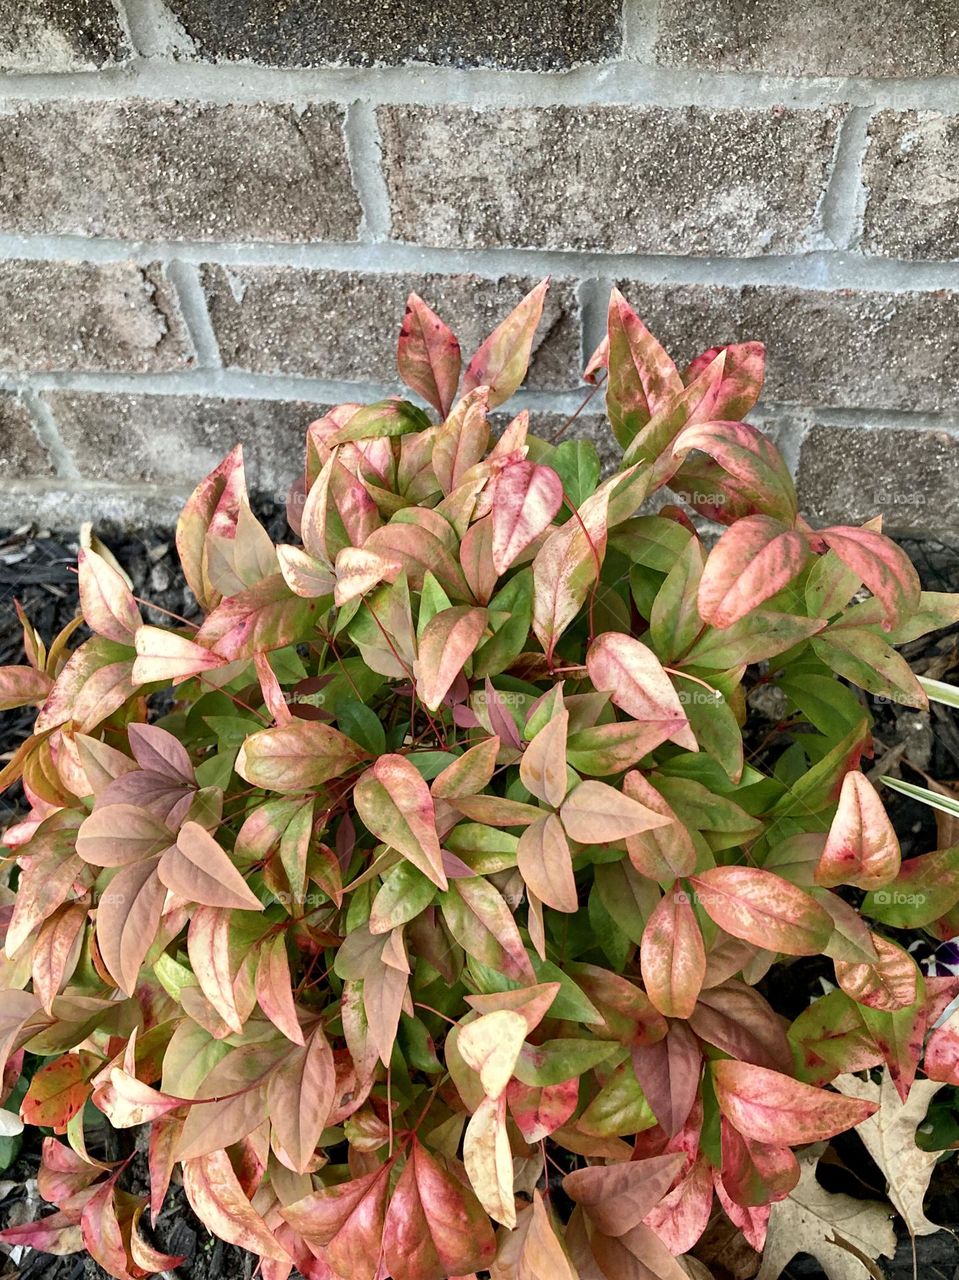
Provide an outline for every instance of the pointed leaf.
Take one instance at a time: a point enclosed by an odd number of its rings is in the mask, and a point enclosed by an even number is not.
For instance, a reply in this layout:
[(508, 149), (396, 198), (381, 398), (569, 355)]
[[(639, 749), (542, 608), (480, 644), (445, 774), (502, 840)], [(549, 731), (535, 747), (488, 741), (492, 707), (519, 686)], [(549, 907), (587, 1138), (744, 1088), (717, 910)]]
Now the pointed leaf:
[(408, 297), (398, 343), (397, 363), (400, 375), (407, 386), (419, 394), (445, 418), (454, 400), (460, 375), (461, 359), (460, 344), (447, 326), (414, 291)]
[(234, 908), (262, 911), (263, 906), (250, 889), (226, 853), (204, 827), (193, 821), (184, 824), (178, 835), (176, 845), (165, 852), (160, 859), (157, 871), (160, 880), (170, 890), (188, 901), (211, 907)]
[(775, 595), (800, 574), (812, 555), (804, 534), (768, 516), (756, 515), (739, 520), (723, 534), (708, 556), (699, 587), (698, 606), (702, 619), (718, 628), (727, 628)]
[(850, 1099), (794, 1080), (784, 1074), (751, 1064), (725, 1059), (711, 1064), (714, 1087), (722, 1113), (743, 1136), (754, 1141), (785, 1145), (795, 1145), (826, 1139), (859, 1124), (878, 1109), (875, 1103)]
[(660, 662), (648, 647), (632, 637), (619, 632), (608, 632), (598, 637), (589, 648), (586, 661), (590, 679), (597, 690), (609, 692), (612, 702), (637, 721), (679, 721), (681, 727), (672, 731), (669, 736), (679, 745), (696, 752), (698, 747), (677, 693)]
[(465, 375), (463, 385), (463, 395), (480, 386), (490, 387), (489, 405), (492, 409), (508, 400), (521, 384), (526, 375), (536, 329), (540, 321), (549, 280), (544, 278), (519, 304), (482, 344), (470, 362)]
[(838, 808), (830, 828), (825, 847), (815, 873), (816, 882), (827, 887), (848, 884), (869, 890), (878, 889), (895, 879), (900, 869), (901, 853), (895, 831), (877, 792), (866, 776), (858, 770), (849, 770), (843, 779)]
[(494, 568), (499, 575), (504, 574), (521, 553), (550, 527), (563, 502), (563, 485), (558, 475), (551, 468), (528, 461), (519, 461), (504, 468), (497, 476), (493, 492), (492, 515), (492, 552)]
[(382, 757), (359, 778), (354, 789), (354, 801), (357, 812), (368, 829), (379, 839), (402, 854), (444, 891), (448, 886), (437, 834), (433, 800), (427, 785), (415, 767), (403, 756), (387, 755)]

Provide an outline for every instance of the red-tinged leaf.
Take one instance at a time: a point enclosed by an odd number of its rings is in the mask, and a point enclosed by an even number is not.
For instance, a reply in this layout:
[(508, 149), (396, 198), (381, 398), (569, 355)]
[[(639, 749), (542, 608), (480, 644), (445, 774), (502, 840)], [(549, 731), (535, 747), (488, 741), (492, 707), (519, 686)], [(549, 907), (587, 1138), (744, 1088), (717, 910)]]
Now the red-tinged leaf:
[(197, 643), (210, 648), (214, 653), (229, 662), (253, 657), (256, 652), (270, 651), (307, 640), (312, 633), (322, 602), (317, 599), (306, 599), (291, 592), (281, 573), (277, 572), (253, 586), (223, 600), (207, 617), (196, 636)]
[(395, 581), (402, 569), (401, 561), (397, 558), (368, 548), (344, 547), (336, 554), (334, 602), (339, 607), (360, 596), (364, 595), (381, 583)]
[(7, 1228), (0, 1232), (0, 1241), (13, 1246), (23, 1246), (56, 1256), (64, 1256), (81, 1252), (85, 1245), (76, 1213), (56, 1212), (37, 1221)]
[(567, 794), (568, 784), (567, 756), (569, 713), (562, 705), (561, 697), (557, 708), (547, 722), (535, 735), (525, 748), (520, 763), (520, 779), (530, 793), (552, 808), (558, 808)]
[(877, 963), (852, 963), (835, 960), (836, 978), (840, 988), (859, 1004), (881, 1011), (893, 1012), (914, 1006), (919, 996), (920, 973), (915, 961), (904, 949), (878, 934), (872, 934), (872, 940), (878, 955)]
[(408, 297), (398, 342), (397, 364), (403, 382), (430, 404), (445, 418), (454, 400), (459, 379), (461, 366), (460, 344), (450, 329), (414, 291)]
[(167, 891), (157, 874), (159, 859), (153, 856), (124, 867), (113, 877), (98, 902), (96, 924), (97, 941), (101, 957), (109, 972), (123, 992), (130, 997), (134, 994), (143, 960), (156, 939)]
[(400, 853), (442, 889), (448, 888), (436, 828), (434, 803), (428, 787), (416, 768), (403, 756), (387, 755), (382, 757), (359, 778), (354, 789), (354, 803), (358, 814), (368, 829), (379, 839)]
[(541, 318), (549, 281), (547, 277), (534, 288), (480, 346), (470, 362), (463, 381), (463, 395), (480, 386), (489, 387), (489, 407), (494, 408), (509, 399), (522, 383), (527, 371), (534, 337)]
[(669, 1017), (688, 1018), (693, 1011), (702, 987), (706, 965), (705, 948), (696, 918), (687, 894), (673, 886), (664, 896), (647, 922), (642, 939), (640, 953), (643, 982), (651, 1001), (661, 1013)]
[(724, 358), (723, 371), (712, 410), (714, 417), (719, 419), (740, 421), (758, 401), (764, 381), (765, 349), (761, 342), (752, 341), (711, 348), (694, 359), (683, 372), (682, 381), (688, 386), (723, 352)]
[(574, 787), (562, 804), (560, 818), (568, 836), (575, 841), (586, 844), (615, 842), (648, 830), (668, 825), (669, 820), (607, 784), (588, 779)]
[[(363, 982), (363, 1005), (367, 1020), (370, 1040), (384, 1066), (389, 1066), (397, 1034), (400, 1015), (405, 1005), (408, 1011), (408, 972), (393, 966), (388, 962), (388, 953), (384, 947), (382, 954), (384, 962), (367, 975)], [(384, 940), (389, 942), (390, 934)]]
[[(812, 554), (804, 534), (768, 516), (754, 515), (740, 520), (723, 534), (707, 558), (698, 593), (698, 607), (703, 620), (720, 629), (727, 628), (779, 592), (801, 573)], [(797, 598), (797, 612), (802, 612), (802, 601)]]
[(289, 1257), (244, 1193), (226, 1151), (220, 1150), (183, 1162), (183, 1185), (191, 1207), (206, 1227), (223, 1240), (268, 1258), (283, 1262), (290, 1261)]
[(244, 909), (262, 911), (263, 906), (250, 889), (228, 856), (206, 829), (196, 822), (184, 823), (178, 835), (176, 844), (161, 856), (157, 870), (160, 881), (171, 891), (187, 901), (211, 907)]
[(600, 574), (607, 544), (609, 499), (615, 476), (589, 497), (567, 522), (551, 532), (538, 551), (533, 563), (533, 580), (534, 584), (532, 629), (548, 658), (552, 657), (557, 642), (575, 618)]
[(881, 624), (887, 632), (918, 609), (920, 604), (921, 586), (917, 572), (905, 552), (889, 539), (872, 529), (838, 526), (819, 531), (818, 535), (861, 580), (885, 608), (885, 618)]
[(281, 932), (266, 938), (260, 947), (255, 980), (256, 996), (261, 1008), (270, 1020), (290, 1040), (299, 1045), (305, 1044), (303, 1033), (297, 1016), (293, 994), (286, 939)]
[(473, 1021), (461, 1027), (457, 1039), (457, 1048), (460, 1055), (468, 1065), (478, 1072), (483, 1089), (488, 1097), (497, 1098), (504, 1092), (512, 1076), (528, 1031), (526, 1020), (521, 1014), (509, 1009), (501, 1009), (485, 1013)]
[(959, 1086), (959, 1016), (953, 1014), (944, 1024), (933, 1031), (926, 1044), (923, 1060), (923, 1070), (928, 1079)]
[(745, 1137), (723, 1116), (721, 1122), (722, 1182), (727, 1195), (735, 1204), (745, 1207), (765, 1205), (784, 1198), (799, 1183), (800, 1171), (797, 1159), (788, 1146), (754, 1141)]
[(183, 1128), (184, 1118), (177, 1114), (170, 1113), (153, 1122), (150, 1129), (148, 1152), (148, 1160), (150, 1191), (150, 1210), (152, 1223), (156, 1224), (171, 1178), (175, 1162), (175, 1153)]
[(220, 595), (210, 584), (206, 569), (205, 542), (208, 533), (218, 536), (230, 536), (234, 533), (241, 502), (247, 498), (242, 447), (238, 445), (223, 462), (201, 482), (189, 499), (177, 522), (176, 545), (188, 584), (203, 609), (209, 611), (219, 603)]
[(643, 1223), (620, 1237), (609, 1237), (597, 1231), (592, 1238), (593, 1256), (607, 1280), (675, 1280), (688, 1280), (688, 1274), (654, 1230)]
[(792, 1055), (783, 1022), (755, 988), (731, 978), (701, 991), (697, 1005), (689, 1020), (690, 1028), (700, 1040), (714, 1046), (734, 1058), (781, 1071), (788, 1071), (792, 1063)]
[[(670, 481), (672, 490), (682, 494), (700, 514), (728, 525), (748, 515), (764, 514), (791, 524), (797, 515), (796, 491), (788, 467), (775, 445), (756, 428), (740, 421), (714, 421), (686, 427), (674, 441), (673, 456), (685, 463)], [(686, 462), (687, 455), (693, 451), (709, 456), (710, 462)]]
[(514, 980), (533, 984), (536, 979), (512, 913), (504, 898), (494, 885), (483, 877), (455, 879), (440, 900), (442, 914), (451, 934), (467, 953)]
[(490, 430), (487, 418), (489, 395), (487, 387), (481, 386), (469, 392), (455, 405), (434, 437), (430, 460), (433, 472), (443, 493), (448, 495), (453, 493), (485, 455), (490, 440)]
[(301, 548), (282, 544), (276, 547), (277, 560), (283, 579), (290, 591), (301, 598), (310, 599), (326, 597), (334, 593), (336, 581), (333, 570)]
[(484, 1209), (496, 1221), (511, 1229), (516, 1225), (513, 1166), (506, 1123), (506, 1098), (494, 1099), (486, 1098), (475, 1111), (468, 1124), (463, 1140), (463, 1159), (471, 1185)]
[(677, 693), (660, 662), (648, 647), (631, 636), (616, 632), (608, 632), (598, 637), (588, 649), (586, 663), (590, 679), (597, 690), (610, 693), (612, 702), (637, 721), (680, 723), (668, 734), (677, 744), (691, 751), (698, 751), (698, 746)]
[(869, 890), (878, 889), (895, 879), (900, 869), (901, 855), (898, 839), (878, 793), (865, 775), (857, 770), (850, 770), (844, 775), (838, 807), (814, 876), (818, 884), (829, 887), (845, 883)]
[(52, 1016), (52, 1002), (73, 971), (79, 958), (88, 912), (86, 904), (75, 903), (62, 905), (43, 924), (34, 947), (32, 962), (33, 989), (45, 1011)]
[(703, 1059), (702, 1052), (695, 1037), (683, 1021), (670, 1022), (666, 1037), (653, 1043), (634, 1043), (631, 1050), (633, 1069), (649, 1105), (666, 1135), (671, 1138), (682, 1130), (692, 1110), (699, 1088)]
[(727, 866), (706, 870), (689, 878), (698, 900), (708, 915), (727, 933), (750, 942), (757, 946), (791, 955), (817, 955), (824, 951), (833, 929), (832, 918), (810, 895), (773, 873), (758, 868)]
[(243, 1021), (237, 1008), (229, 933), (230, 913), (226, 910), (210, 907), (201, 907), (193, 912), (187, 936), (188, 953), (191, 967), (203, 994), (230, 1029), (237, 1034), (242, 1033)]
[(531, 1145), (539, 1142), (567, 1123), (575, 1112), (578, 1103), (580, 1082), (579, 1077), (574, 1077), (556, 1084), (541, 1086), (529, 1086), (515, 1079), (511, 1080), (507, 1088), (507, 1100), (511, 1116), (525, 1139)]
[(751, 1064), (727, 1059), (711, 1063), (713, 1082), (721, 1111), (733, 1127), (746, 1138), (756, 1142), (790, 1146), (827, 1139), (856, 1126), (878, 1109), (875, 1104), (864, 1100), (852, 1099), (797, 1081), (784, 1074)]
[(139, 1232), (139, 1224), (143, 1214), (143, 1207), (139, 1206), (133, 1213), (130, 1225), (129, 1247), (132, 1260), (138, 1268), (148, 1273), (161, 1272), (168, 1272), (185, 1261), (185, 1255), (173, 1255), (162, 1253), (143, 1239)]
[(92, 631), (124, 645), (132, 645), (135, 634), (143, 623), (130, 589), (119, 573), (102, 557), (92, 550), (81, 548), (78, 554), (78, 580), (81, 608), (85, 621)]
[(744, 1238), (754, 1251), (761, 1253), (764, 1249), (772, 1206), (768, 1204), (754, 1207), (741, 1207), (731, 1199), (726, 1191), (721, 1178), (715, 1175), (715, 1187), (716, 1195), (724, 1212), (732, 1224), (740, 1230)]
[(369, 1173), (346, 1182), (323, 1188), (293, 1203), (280, 1208), (281, 1217), (311, 1244), (319, 1246), (324, 1252), (324, 1256), (339, 1274), (355, 1280), (374, 1280), (379, 1268), (391, 1164), (387, 1163)]
[(133, 665), (133, 679), (139, 685), (163, 681), (177, 682), (225, 665), (225, 659), (203, 646), (177, 633), (150, 626), (143, 626), (136, 632), (135, 645), (137, 655)]
[(46, 700), (53, 686), (53, 680), (45, 673), (28, 666), (0, 666), (0, 711), (5, 711), (29, 705), (40, 705)]
[(495, 1280), (596, 1280), (580, 1268), (574, 1269), (565, 1244), (553, 1222), (539, 1191), (534, 1189), (532, 1205), (520, 1212), (517, 1221), (517, 1227), (500, 1241), (495, 1264), (489, 1273)]
[(569, 913), (576, 912), (578, 905), (578, 896), (573, 870), (572, 855), (562, 821), (555, 813), (551, 813), (526, 828), (521, 837), (517, 849), (517, 864), (519, 871), (530, 890), (546, 905), (558, 911)]
[(278, 725), (291, 723), (293, 718), (288, 703), (281, 686), (266, 655), (258, 652), (254, 657), (254, 664), (264, 703), (268, 711)]
[[(689, 1165), (685, 1173), (647, 1216), (645, 1222), (655, 1233), (673, 1255), (682, 1255), (691, 1250), (708, 1226), (713, 1204), (713, 1170), (704, 1155), (699, 1154)], [(682, 1134), (673, 1140), (673, 1145), (683, 1144), (689, 1139), (698, 1144), (698, 1122), (695, 1134)]]
[(177, 784), (196, 786), (194, 768), (187, 750), (175, 736), (157, 725), (143, 724), (131, 724), (127, 731), (128, 740), (135, 759), (141, 770), (157, 773)]
[(582, 1206), (597, 1228), (606, 1235), (618, 1237), (638, 1226), (666, 1193), (685, 1162), (685, 1156), (680, 1153), (670, 1153), (643, 1160), (636, 1160), (602, 1166), (598, 1165), (580, 1169), (564, 1176), (563, 1187), (570, 1198)]
[(50, 1137), (44, 1137), (42, 1144), (41, 1160), (37, 1178), (37, 1185), (41, 1197), (50, 1203), (61, 1204), (83, 1190), (111, 1167), (98, 1161), (84, 1159), (70, 1147)]
[(492, 554), (494, 567), (498, 575), (505, 573), (523, 551), (550, 527), (563, 502), (563, 487), (559, 476), (550, 467), (523, 460), (509, 465), (499, 472), (494, 485), (492, 507)]
[(689, 874), (695, 867), (697, 858), (696, 849), (689, 832), (657, 790), (636, 770), (626, 773), (622, 786), (625, 794), (666, 819), (667, 824), (627, 838), (626, 844), (632, 866), (642, 875), (654, 880), (665, 881)]
[[(618, 289), (613, 287), (608, 310), (608, 343), (605, 354), (608, 371), (606, 390), (607, 411), (614, 434), (621, 445), (625, 448), (657, 412), (666, 408), (683, 393), (683, 382), (673, 362), (626, 301)], [(588, 368), (595, 369), (595, 357)]]
[(267, 1097), (273, 1130), (296, 1172), (305, 1173), (311, 1165), (316, 1147), (333, 1107), (336, 1085), (336, 1076), (331, 1048), (322, 1029), (318, 1026), (305, 1045), (291, 1050), (269, 1077)]
[(98, 1086), (93, 1095), (93, 1102), (109, 1119), (114, 1128), (129, 1128), (151, 1123), (183, 1106), (182, 1099), (166, 1095), (119, 1068), (114, 1067), (110, 1071), (109, 1082)]
[(457, 811), (474, 821), (496, 827), (527, 826), (543, 817), (543, 810), (536, 806), (494, 795), (471, 795), (454, 797), (450, 803)]
[(455, 606), (440, 611), (429, 620), (420, 636), (418, 656), (414, 664), (417, 695), (430, 711), (436, 710), (476, 649), (487, 626), (488, 614), (486, 609), (466, 606)]
[(86, 818), (76, 834), (76, 850), (83, 860), (96, 866), (107, 867), (123, 866), (155, 857), (173, 844), (175, 838), (170, 829), (146, 810), (129, 804), (112, 804), (98, 808)]
[(459, 1276), (488, 1268), (496, 1256), (496, 1241), (486, 1213), (470, 1190), (446, 1171), (425, 1149), (414, 1135), (410, 1155), (392, 1196), (384, 1227), (383, 1250), (386, 1263), (394, 1280), (443, 1280), (448, 1276)]
[[(398, 562), (407, 576), (409, 587), (415, 591), (422, 591), (426, 573), (430, 571), (453, 602), (472, 602), (471, 592), (463, 571), (448, 547), (432, 529), (414, 523), (392, 522), (371, 534), (364, 546), (365, 550), (374, 551)], [(443, 516), (436, 516), (436, 520), (443, 521)]]
[(238, 754), (235, 767), (237, 773), (253, 786), (288, 794), (312, 790), (345, 773), (369, 757), (363, 749), (343, 734), (326, 724), (317, 721), (297, 720), (290, 724), (257, 732), (246, 739)]
[(443, 770), (433, 781), (430, 789), (434, 799), (452, 799), (462, 796), (477, 795), (487, 787), (495, 771), (500, 742), (499, 737), (491, 736), (472, 747)]
[(81, 1110), (90, 1094), (89, 1069), (77, 1053), (69, 1053), (42, 1066), (33, 1077), (21, 1104), (21, 1116), (27, 1124), (50, 1127), (61, 1131), (70, 1119)]
[(921, 973), (918, 980), (919, 996), (914, 1005), (890, 1012), (863, 1004), (857, 1006), (860, 1015), (889, 1069), (890, 1076), (900, 1098), (905, 1102), (916, 1076), (922, 1051), (926, 1025), (924, 1006), (924, 983)]

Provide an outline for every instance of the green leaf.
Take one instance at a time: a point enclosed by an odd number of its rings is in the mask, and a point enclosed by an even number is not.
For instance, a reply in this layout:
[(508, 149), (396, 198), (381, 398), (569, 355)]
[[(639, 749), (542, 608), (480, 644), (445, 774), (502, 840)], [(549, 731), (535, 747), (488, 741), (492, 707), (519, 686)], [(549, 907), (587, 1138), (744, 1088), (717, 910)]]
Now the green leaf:
[(342, 702), (338, 709), (337, 718), (340, 729), (348, 737), (357, 743), (373, 756), (384, 754), (386, 750), (386, 735), (380, 719), (370, 707), (356, 700)]
[(569, 439), (559, 443), (548, 463), (560, 477), (566, 497), (577, 507), (594, 491), (598, 484), (600, 475), (600, 458), (593, 441)]

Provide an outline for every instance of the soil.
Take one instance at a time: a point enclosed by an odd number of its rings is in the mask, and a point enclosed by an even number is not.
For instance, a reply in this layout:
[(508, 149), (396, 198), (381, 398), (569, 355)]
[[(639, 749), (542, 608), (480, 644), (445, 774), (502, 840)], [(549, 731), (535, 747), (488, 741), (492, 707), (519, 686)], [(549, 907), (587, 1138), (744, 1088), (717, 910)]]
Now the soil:
[[(18, 599), (40, 634), (49, 640), (76, 614), (76, 540), (27, 528), (0, 534), (0, 665), (22, 662), (21, 634), (13, 603)], [(959, 720), (947, 709), (934, 705), (929, 714), (910, 711), (891, 703), (870, 701), (876, 722), (873, 773), (898, 774), (920, 784), (932, 778), (947, 786), (959, 777)], [(146, 621), (160, 625), (168, 618), (163, 609), (189, 618), (196, 607), (182, 579), (172, 537), (168, 529), (148, 529), (139, 534), (98, 531), (131, 578)], [(170, 1191), (151, 1239), (163, 1251), (187, 1256), (174, 1275), (191, 1280), (251, 1280), (254, 1262), (250, 1254), (211, 1237), (190, 1209), (180, 1186)], [(948, 1155), (936, 1168), (926, 1201), (927, 1216), (949, 1229), (917, 1240), (918, 1275), (934, 1280), (959, 1280), (959, 1161)], [(0, 1172), (0, 1226), (33, 1220), (43, 1208), (35, 1192), (40, 1140), (28, 1136), (13, 1166)], [(833, 1144), (839, 1163), (820, 1167), (822, 1181), (832, 1190), (883, 1198), (883, 1177), (855, 1135), (845, 1135)], [(18, 1259), (0, 1257), (0, 1280), (103, 1280), (107, 1274), (86, 1254), (59, 1258), (27, 1250)], [(766, 993), (783, 1014), (794, 1017), (822, 987), (831, 967), (818, 956), (779, 970)], [(959, 544), (912, 540), (903, 543), (928, 590), (959, 591)], [(917, 673), (959, 682), (959, 626), (902, 649)], [(889, 792), (886, 798), (907, 857), (935, 848), (936, 826), (931, 809)], [(29, 709), (0, 714), (0, 761), (28, 734), (34, 713)], [(913, 1249), (903, 1233), (894, 1260), (882, 1259), (882, 1272), (891, 1280), (913, 1277)], [(781, 1280), (827, 1280), (814, 1258), (798, 1254)], [(287, 533), (283, 509), (275, 504), (261, 504), (256, 513), (277, 540)], [(752, 1269), (743, 1270), (738, 1259), (710, 1263), (716, 1280), (744, 1280), (756, 1268), (753, 1254)], [(126, 1189), (141, 1194), (147, 1191), (145, 1159), (137, 1153), (124, 1176)], [(14, 790), (0, 799), (0, 825), (5, 825), (20, 798)], [(930, 956), (932, 947), (917, 937), (917, 958)]]

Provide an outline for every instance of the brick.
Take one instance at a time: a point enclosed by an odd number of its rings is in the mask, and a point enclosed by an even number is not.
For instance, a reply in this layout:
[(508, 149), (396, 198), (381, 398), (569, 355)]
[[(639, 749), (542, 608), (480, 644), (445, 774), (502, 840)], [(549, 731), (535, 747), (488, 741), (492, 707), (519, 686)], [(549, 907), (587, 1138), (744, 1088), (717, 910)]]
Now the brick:
[(55, 470), (46, 451), (33, 431), (29, 413), (21, 401), (15, 395), (2, 393), (0, 399), (0, 481), (30, 479), (52, 476)]
[(451, 66), (485, 66), (521, 69), (558, 69), (617, 56), (621, 41), (620, 4), (615, 0), (529, 0), (523, 5), (495, 4), (488, 0), (423, 0), (401, 5), (392, 0), (368, 0), (362, 5), (333, 0), (289, 0), (280, 6), (273, 0), (168, 0), (171, 7), (203, 57), (219, 60), (241, 60), (283, 66), (402, 64), (409, 61)]
[(798, 473), (799, 499), (804, 512), (818, 524), (844, 522), (859, 523), (881, 512), (887, 531), (927, 533), (940, 536), (946, 531), (959, 532), (959, 438), (942, 431), (916, 428), (906, 429), (813, 425), (801, 446)]
[(662, 108), (658, 107), (565, 107), (478, 110), (461, 106), (385, 106), (378, 112), (395, 239), (452, 247), (521, 247), (689, 255), (781, 253), (806, 247), (833, 156), (840, 110)]
[(753, 338), (767, 343), (767, 372), (764, 401), (812, 405), (935, 411), (954, 408), (959, 392), (959, 292), (809, 290), (780, 286), (662, 286), (622, 282), (627, 297), (678, 362), (684, 364), (709, 346)]
[[(226, 267), (206, 265), (201, 273), (224, 365), (264, 374), (282, 373), (337, 380), (397, 383), (396, 346), (407, 294), (414, 289), (447, 321), (460, 338), (465, 362), (487, 334), (537, 281), (507, 276), (495, 281), (467, 275), (366, 274), (279, 267)], [(578, 306), (571, 280), (553, 279), (531, 362), (530, 386), (560, 388), (578, 385), (581, 361)]]
[(252, 491), (274, 494), (277, 501), (284, 501), (289, 485), (303, 465), (306, 426), (324, 411), (323, 406), (299, 401), (225, 399), (216, 397), (52, 391), (44, 394), (65, 444), (70, 449), (81, 476), (86, 480), (118, 484), (151, 484), (161, 486), (183, 486), (188, 493), (239, 441), (244, 447), (248, 483)]
[(122, 29), (116, 7), (110, 0), (0, 0), (0, 71), (24, 73), (81, 71), (96, 69), (125, 59), (131, 52)]
[(841, 4), (827, 4), (820, 0), (676, 0), (660, 7), (660, 27), (655, 58), (665, 65), (803, 76), (929, 76), (954, 73), (959, 67), (959, 31), (954, 0), (848, 0)]
[(4, 181), (0, 190), (0, 231), (182, 240), (273, 241), (350, 240), (356, 235), (361, 213), (352, 185), (342, 130), (343, 109), (326, 103), (300, 111), (290, 105), (183, 103), (133, 99), (117, 101), (67, 101), (9, 104), (0, 117), (0, 151), (4, 158)]
[(0, 370), (19, 372), (79, 371), (161, 372), (185, 368), (194, 362), (193, 348), (169, 284), (159, 263), (142, 266), (127, 262), (104, 264), (10, 260), (0, 262)]
[(959, 116), (929, 111), (882, 111), (872, 118), (863, 179), (868, 192), (864, 228), (864, 246), (869, 252), (907, 259), (954, 259), (959, 257)]

